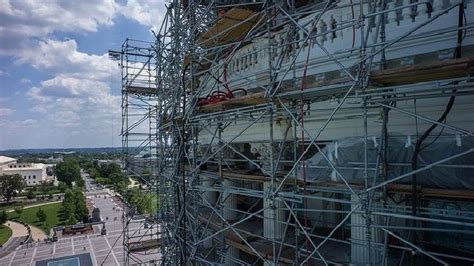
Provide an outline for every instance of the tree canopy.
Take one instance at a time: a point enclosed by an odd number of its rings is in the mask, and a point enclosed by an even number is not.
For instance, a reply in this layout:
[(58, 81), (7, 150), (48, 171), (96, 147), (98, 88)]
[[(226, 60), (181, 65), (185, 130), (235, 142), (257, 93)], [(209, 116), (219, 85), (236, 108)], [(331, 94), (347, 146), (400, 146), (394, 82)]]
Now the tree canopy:
[(44, 222), (47, 218), (47, 216), (45, 212), (40, 208), (39, 208), (36, 214), (37, 217), (40, 222)]
[(70, 186), (72, 185), (72, 182), (80, 182), (81, 178), (79, 165), (76, 161), (69, 159), (57, 164), (55, 168), (55, 173), (58, 179), (58, 181), (61, 181)]
[(4, 175), (0, 176), (0, 190), (1, 194), (7, 202), (7, 203), (10, 202), (11, 198), (15, 196), (18, 192), (22, 190), (24, 186), (24, 181), (22, 177), (18, 174), (14, 174), (16, 175)]
[(90, 177), (94, 179), (98, 184), (103, 185), (113, 185), (115, 190), (121, 194), (126, 188), (128, 184), (128, 180), (126, 180), (121, 168), (119, 164), (113, 163), (106, 163), (100, 164), (95, 161), (92, 165), (92, 167), (87, 169), (88, 174), (89, 173)]
[(65, 193), (63, 204), (63, 213), (64, 217), (63, 217), (67, 224), (75, 224), (80, 221), (83, 222), (88, 222), (88, 211), (86, 206), (86, 202), (84, 194), (80, 190), (76, 189), (73, 190), (69, 189)]
[(130, 190), (128, 194), (127, 195), (127, 202), (132, 205), (135, 206), (138, 213), (143, 214), (152, 214), (156, 211), (154, 210), (156, 209), (154, 205), (156, 202), (151, 194), (149, 193), (144, 192), (139, 189), (135, 188), (135, 189)]
[(8, 219), (8, 215), (5, 209), (1, 211), (0, 212), (0, 226), (5, 223)]

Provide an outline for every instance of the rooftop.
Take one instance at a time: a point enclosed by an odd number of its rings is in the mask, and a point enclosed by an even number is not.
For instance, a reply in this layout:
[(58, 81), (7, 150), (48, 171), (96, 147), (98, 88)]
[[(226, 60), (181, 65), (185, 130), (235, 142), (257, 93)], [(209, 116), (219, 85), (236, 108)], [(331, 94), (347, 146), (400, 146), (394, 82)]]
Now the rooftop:
[(45, 164), (41, 163), (30, 163), (26, 164), (20, 164), (23, 165), (28, 165), (26, 166), (21, 167), (17, 167), (9, 168), (11, 167), (4, 168), (4, 172), (12, 171), (27, 170), (32, 170), (43, 169), (45, 166)]
[(0, 164), (8, 163), (12, 162), (17, 161), (17, 159), (5, 156), (0, 156)]

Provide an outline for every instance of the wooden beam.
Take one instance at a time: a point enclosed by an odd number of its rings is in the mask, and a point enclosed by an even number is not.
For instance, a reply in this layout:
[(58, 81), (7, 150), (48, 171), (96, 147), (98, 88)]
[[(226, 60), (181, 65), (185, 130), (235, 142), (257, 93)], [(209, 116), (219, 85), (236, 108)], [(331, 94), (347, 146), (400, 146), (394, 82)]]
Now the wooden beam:
[(250, 106), (266, 103), (267, 101), (264, 96), (264, 92), (258, 92), (260, 93), (255, 93), (239, 97), (233, 98), (220, 102), (205, 105), (198, 107), (198, 113), (206, 113), (222, 111), (233, 109), (241, 107)]
[[(432, 188), (428, 188), (417, 186), (418, 193), (422, 196), (429, 197), (447, 198), (454, 199), (474, 199), (474, 191), (469, 190), (455, 189)], [(412, 186), (405, 184), (387, 184), (387, 191), (391, 192), (406, 193), (412, 193)], [(345, 184), (341, 182), (319, 182), (315, 184), (319, 185), (317, 186), (329, 187), (348, 188)], [(358, 184), (351, 184), (351, 188), (361, 189), (365, 186)]]
[(422, 82), (454, 78), (466, 77), (471, 71), (474, 65), (474, 57), (467, 57), (465, 58), (455, 59), (425, 64), (418, 64), (410, 66), (376, 71), (371, 72), (371, 82), (375, 85), (401, 85)]
[(226, 12), (209, 30), (201, 34), (198, 38), (198, 44), (204, 47), (209, 47), (237, 41), (246, 33), (257, 23), (259, 16), (254, 12), (250, 10), (246, 9), (238, 8), (234, 7)]

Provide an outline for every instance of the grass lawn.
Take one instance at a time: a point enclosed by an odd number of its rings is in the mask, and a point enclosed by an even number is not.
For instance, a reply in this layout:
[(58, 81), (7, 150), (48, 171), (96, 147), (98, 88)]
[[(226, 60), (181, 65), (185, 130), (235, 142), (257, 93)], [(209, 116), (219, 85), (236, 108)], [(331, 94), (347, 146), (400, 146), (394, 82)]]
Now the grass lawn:
[(25, 205), (24, 203), (20, 202), (13, 202), (15, 203), (11, 203), (7, 205), (6, 204), (1, 206), (0, 207), (0, 211), (11, 209), (13, 210), (15, 208), (19, 206)]
[(8, 240), (11, 236), (12, 235), (12, 231), (9, 227), (4, 225), (0, 225), (0, 246), (4, 244), (4, 243), (8, 241)]
[[(63, 223), (61, 212), (62, 212), (62, 201), (57, 203), (49, 204), (47, 205), (24, 209), (20, 216), (15, 212), (9, 213), (9, 219), (16, 219), (37, 227), (44, 231), (49, 236), (50, 229), (55, 226), (62, 225)], [(45, 213), (47, 217), (44, 222), (40, 222), (36, 214), (38, 211), (40, 207)]]

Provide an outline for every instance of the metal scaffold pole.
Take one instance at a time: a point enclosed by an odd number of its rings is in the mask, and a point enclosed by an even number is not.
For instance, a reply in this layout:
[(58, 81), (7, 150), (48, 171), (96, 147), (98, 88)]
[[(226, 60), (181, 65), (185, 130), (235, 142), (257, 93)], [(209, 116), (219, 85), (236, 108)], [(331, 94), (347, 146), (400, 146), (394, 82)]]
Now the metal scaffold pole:
[[(474, 121), (465, 113), (472, 110), (474, 88), (471, 76), (472, 57), (461, 57), (460, 48), (474, 52), (473, 20), (465, 14), (473, 14), (473, 1), (392, 1), (388, 0), (368, 1), (351, 0), (329, 1), (176, 1), (168, 2), (166, 15), (153, 43), (142, 43), (127, 39), (120, 53), (122, 72), (122, 130), (123, 160), (128, 177), (140, 180), (146, 192), (156, 200), (156, 209), (148, 213), (139, 210), (136, 203), (126, 204), (124, 219), (125, 264), (273, 265), (286, 264), (316, 265), (343, 264), (384, 265), (418, 263), (458, 264), (474, 262), (474, 204), (474, 185), (469, 174), (474, 167)], [(134, 192), (130, 188), (123, 196), (126, 203)]]

